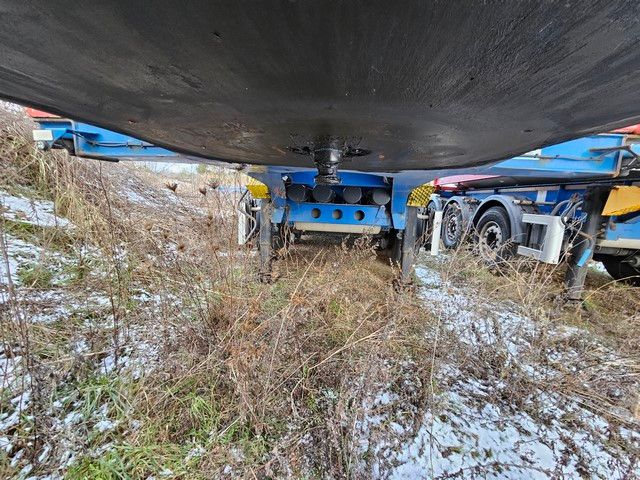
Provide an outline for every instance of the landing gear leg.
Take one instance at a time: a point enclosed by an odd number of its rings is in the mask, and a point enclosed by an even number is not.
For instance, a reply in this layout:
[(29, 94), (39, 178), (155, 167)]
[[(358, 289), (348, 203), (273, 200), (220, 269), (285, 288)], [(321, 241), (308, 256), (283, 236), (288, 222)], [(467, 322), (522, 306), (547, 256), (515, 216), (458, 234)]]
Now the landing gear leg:
[(261, 202), (261, 218), (259, 236), (259, 257), (260, 261), (259, 274), (259, 280), (263, 283), (270, 283), (272, 279), (272, 265), (273, 261), (272, 246), (272, 225), (271, 218), (273, 209), (271, 201), (268, 199), (263, 199)]
[(571, 253), (571, 257), (565, 279), (566, 297), (568, 301), (580, 301), (586, 277), (589, 261), (592, 259), (595, 245), (595, 239), (602, 225), (603, 218), (602, 212), (607, 199), (609, 188), (603, 187), (595, 187), (589, 189), (585, 196), (584, 205), (582, 210), (588, 214), (588, 217), (582, 228)]
[(417, 237), (417, 221), (418, 207), (407, 206), (405, 214), (406, 220), (405, 227), (402, 238), (402, 246), (400, 264), (401, 269), (400, 280), (401, 285), (411, 285), (413, 266), (414, 268)]

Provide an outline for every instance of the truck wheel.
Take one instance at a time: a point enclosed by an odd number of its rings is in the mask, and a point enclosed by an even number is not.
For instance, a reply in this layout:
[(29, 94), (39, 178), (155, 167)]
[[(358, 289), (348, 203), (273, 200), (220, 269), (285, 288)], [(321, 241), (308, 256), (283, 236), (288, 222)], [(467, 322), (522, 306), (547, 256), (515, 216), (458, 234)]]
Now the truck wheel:
[(441, 237), (445, 248), (450, 249), (456, 248), (461, 244), (464, 231), (463, 216), (460, 207), (457, 202), (451, 202), (445, 209), (443, 214), (442, 231)]
[(607, 272), (616, 280), (620, 280), (635, 286), (640, 286), (640, 268), (636, 267), (629, 263), (624, 261), (624, 257), (610, 257), (606, 259), (602, 259), (602, 262)]
[(480, 218), (476, 226), (477, 243), (480, 250), (480, 254), (487, 260), (493, 263), (499, 263), (508, 259), (512, 256), (514, 251), (513, 246), (510, 242), (511, 236), (511, 230), (509, 218), (507, 211), (502, 207), (495, 206), (488, 209)]

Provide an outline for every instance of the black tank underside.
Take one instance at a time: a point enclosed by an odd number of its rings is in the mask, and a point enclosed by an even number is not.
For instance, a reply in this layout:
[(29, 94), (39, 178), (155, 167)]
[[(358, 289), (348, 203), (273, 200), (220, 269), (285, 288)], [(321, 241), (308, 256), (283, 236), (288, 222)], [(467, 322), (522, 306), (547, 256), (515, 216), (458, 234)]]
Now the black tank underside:
[(262, 1), (0, 0), (0, 97), (125, 133), (183, 153), (229, 162), (287, 166), (314, 166), (309, 156), (293, 152), (331, 145), (371, 152), (345, 160), (343, 168), (379, 172), (471, 166), (505, 158), (539, 147), (640, 121), (640, 1), (426, 1), (354, 0)]

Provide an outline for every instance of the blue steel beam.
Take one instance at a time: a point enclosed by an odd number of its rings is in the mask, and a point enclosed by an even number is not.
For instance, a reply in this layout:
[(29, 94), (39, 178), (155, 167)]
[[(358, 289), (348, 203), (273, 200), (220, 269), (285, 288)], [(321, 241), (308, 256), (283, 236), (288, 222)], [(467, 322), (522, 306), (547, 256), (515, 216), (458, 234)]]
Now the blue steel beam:
[(60, 140), (68, 140), (73, 142), (75, 155), (81, 157), (116, 160), (122, 158), (137, 158), (142, 157), (165, 158), (169, 160), (176, 160), (181, 156), (173, 152), (146, 142), (121, 134), (87, 124), (63, 119), (42, 119), (37, 121), (42, 130), (48, 130), (52, 132), (52, 144)]
[[(633, 160), (636, 153), (640, 153), (640, 144), (629, 142), (637, 138), (621, 134), (605, 134), (586, 137), (548, 147), (500, 162), (491, 166), (455, 171), (448, 170), (369, 174), (342, 170), (339, 175), (342, 180), (339, 188), (347, 186), (359, 186), (365, 188), (391, 188), (391, 202), (388, 208), (369, 205), (324, 204), (311, 203), (297, 204), (286, 199), (285, 178), (292, 183), (313, 187), (316, 168), (276, 167), (252, 167), (248, 174), (268, 185), (274, 206), (272, 222), (281, 223), (286, 217), (287, 221), (310, 221), (378, 225), (384, 228), (404, 229), (405, 223), (406, 201), (413, 189), (440, 176), (461, 173), (545, 178), (560, 177), (569, 180), (588, 177), (612, 178), (618, 176), (623, 162)], [(162, 159), (166, 161), (189, 161), (189, 158), (131, 137), (70, 119), (37, 119), (40, 128), (51, 132), (50, 146), (61, 140), (73, 141), (76, 156), (110, 160), (126, 159)], [(573, 193), (560, 188), (555, 191), (548, 191), (546, 201), (552, 202), (567, 198)], [(339, 220), (331, 216), (338, 205), (344, 214)], [(314, 219), (311, 215), (312, 208), (319, 208), (322, 217)], [(365, 214), (363, 220), (356, 220), (354, 214), (358, 209)], [(534, 197), (536, 193), (532, 192), (527, 196)]]

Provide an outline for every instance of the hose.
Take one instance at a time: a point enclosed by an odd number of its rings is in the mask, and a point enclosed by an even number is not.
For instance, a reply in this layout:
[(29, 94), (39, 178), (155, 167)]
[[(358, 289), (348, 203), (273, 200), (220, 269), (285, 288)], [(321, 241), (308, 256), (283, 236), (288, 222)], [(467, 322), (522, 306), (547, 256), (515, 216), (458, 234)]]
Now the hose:
[(555, 216), (560, 210), (561, 207), (568, 203), (572, 202), (572, 199), (568, 199), (563, 201), (562, 201), (555, 205), (550, 214), (551, 216)]

